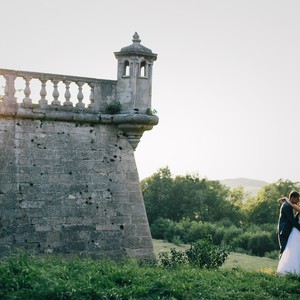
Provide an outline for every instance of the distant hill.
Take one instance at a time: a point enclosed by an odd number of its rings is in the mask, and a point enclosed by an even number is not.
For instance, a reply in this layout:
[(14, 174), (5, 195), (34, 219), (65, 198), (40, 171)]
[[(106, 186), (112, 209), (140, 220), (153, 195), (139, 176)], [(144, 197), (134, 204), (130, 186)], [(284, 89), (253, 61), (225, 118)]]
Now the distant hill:
[(229, 187), (230, 188), (234, 188), (240, 186), (242, 186), (245, 190), (246, 191), (250, 193), (254, 196), (256, 196), (259, 190), (264, 186), (270, 184), (268, 183), (263, 181), (250, 179), (244, 178), (236, 178), (234, 179), (230, 179), (220, 180), (221, 183)]

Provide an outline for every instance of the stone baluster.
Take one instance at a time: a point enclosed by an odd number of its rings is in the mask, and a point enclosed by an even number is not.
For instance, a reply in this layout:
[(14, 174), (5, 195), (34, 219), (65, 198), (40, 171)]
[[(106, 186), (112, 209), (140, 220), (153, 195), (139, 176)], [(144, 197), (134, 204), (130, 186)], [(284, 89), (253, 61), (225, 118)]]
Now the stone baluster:
[(31, 91), (30, 86), (30, 82), (32, 78), (28, 76), (24, 76), (26, 77), (23, 77), (25, 81), (25, 87), (24, 91), (25, 97), (23, 100), (23, 105), (28, 107), (32, 106), (32, 99), (30, 97)]
[(78, 96), (77, 94), (78, 104), (77, 102), (76, 107), (80, 108), (84, 108), (85, 106), (83, 102), (82, 102), (84, 97), (82, 91), (82, 87), (84, 84), (84, 82), (76, 82), (76, 83), (78, 86)]
[(71, 107), (73, 106), (72, 102), (70, 100), (71, 97), (70, 88), (71, 81), (64, 81), (65, 87), (66, 87), (65, 96), (64, 94), (66, 101), (64, 102), (64, 106)]
[(48, 105), (48, 101), (46, 99), (47, 92), (46, 89), (46, 82), (49, 80), (45, 79), (40, 79), (41, 83), (41, 89), (40, 93), (41, 99), (39, 101), (40, 106), (43, 107), (47, 106)]
[(5, 76), (4, 74), (5, 81), (6, 79), (5, 91), (4, 100), (3, 98), (4, 103), (9, 104), (15, 104), (17, 103), (17, 99), (15, 96), (16, 89), (15, 88), (15, 82), (16, 76), (12, 74), (6, 74)]
[(90, 101), (90, 105), (89, 103), (88, 107), (94, 109), (95, 107), (94, 92), (95, 84), (93, 83), (88, 83), (89, 86), (91, 90), (90, 91), (90, 95), (89, 97)]
[(59, 95), (58, 86), (59, 80), (52, 79), (51, 81), (52, 81), (54, 89), (52, 95), (54, 99), (51, 104), (53, 105), (60, 106), (61, 104), (59, 100), (58, 101)]

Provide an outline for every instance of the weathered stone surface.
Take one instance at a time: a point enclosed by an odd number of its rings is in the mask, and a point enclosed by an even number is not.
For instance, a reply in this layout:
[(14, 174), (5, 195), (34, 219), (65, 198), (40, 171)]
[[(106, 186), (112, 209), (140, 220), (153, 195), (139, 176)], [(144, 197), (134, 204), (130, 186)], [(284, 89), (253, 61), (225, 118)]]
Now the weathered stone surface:
[[(136, 33), (133, 46), (116, 53), (118, 61), (118, 81), (41, 73), (0, 69), (0, 75), (6, 79), (5, 94), (0, 105), (0, 257), (8, 255), (18, 247), (34, 253), (63, 253), (70, 256), (74, 255), (98, 257), (108, 256), (114, 258), (126, 255), (137, 257), (153, 257), (152, 241), (139, 182), (139, 178), (135, 162), (134, 151), (144, 131), (149, 130), (158, 123), (158, 118), (151, 114), (151, 98), (152, 68), (156, 55), (140, 44)], [(21, 104), (15, 96), (14, 80), (18, 79), (31, 78), (42, 83), (38, 104), (31, 103), (29, 91)], [(57, 83), (65, 84), (66, 90), (71, 82), (81, 88), (84, 83), (92, 89), (89, 98), (91, 102), (87, 107), (82, 103), (71, 104), (67, 91), (61, 99), (57, 87)], [(121, 105), (121, 111), (113, 115), (107, 114), (106, 107), (118, 101)], [(47, 80), (53, 84), (53, 100), (49, 100), (45, 87)], [(124, 74), (125, 66), (132, 66), (128, 74)], [(78, 92), (77, 99), (83, 101)], [(31, 84), (27, 79), (26, 86)]]
[(125, 139), (119, 137), (119, 130), (116, 125), (96, 125), (82, 124), (78, 126), (74, 123), (58, 121), (47, 121), (7, 118), (5, 122), (1, 119), (0, 132), (6, 131), (5, 137), (10, 143), (0, 143), (0, 152), (5, 151), (10, 159), (0, 155), (0, 174), (1, 178), (0, 187), (0, 237), (1, 256), (7, 255), (16, 248), (22, 248), (35, 253), (71, 253), (79, 255), (104, 256), (124, 255), (152, 257), (152, 243), (132, 148)]

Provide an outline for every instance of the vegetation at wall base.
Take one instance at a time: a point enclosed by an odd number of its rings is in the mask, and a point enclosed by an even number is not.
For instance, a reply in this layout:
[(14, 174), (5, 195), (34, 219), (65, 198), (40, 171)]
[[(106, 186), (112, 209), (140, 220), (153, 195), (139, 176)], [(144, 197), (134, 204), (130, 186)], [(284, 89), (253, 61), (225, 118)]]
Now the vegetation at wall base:
[(45, 257), (33, 257), (26, 254), (19, 254), (0, 260), (0, 299), (83, 299), (165, 299), (240, 299), (300, 299), (300, 276), (290, 276), (280, 277), (273, 272), (249, 272), (238, 268), (230, 270), (224, 269), (203, 269), (186, 265), (171, 269), (143, 264), (142, 266), (138, 261), (128, 260), (120, 262), (86, 259), (65, 259), (52, 255)]

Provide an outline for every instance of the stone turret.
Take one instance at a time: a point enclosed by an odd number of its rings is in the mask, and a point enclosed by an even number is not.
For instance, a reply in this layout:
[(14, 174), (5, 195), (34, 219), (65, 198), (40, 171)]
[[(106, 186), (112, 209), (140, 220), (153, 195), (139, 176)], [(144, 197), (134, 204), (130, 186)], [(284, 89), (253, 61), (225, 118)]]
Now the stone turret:
[(157, 58), (157, 54), (152, 53), (152, 51), (141, 44), (141, 40), (136, 32), (133, 36), (133, 43), (129, 46), (122, 48), (120, 52), (115, 52), (115, 56), (118, 60), (118, 71), (116, 89), (116, 102), (121, 103), (121, 115), (114, 117), (115, 123), (119, 123), (118, 128), (123, 131), (132, 147), (135, 150), (145, 130), (151, 130), (158, 122), (158, 117), (152, 114), (151, 103), (152, 75), (152, 69), (153, 63)]
[(153, 63), (157, 58), (157, 54), (152, 53), (152, 51), (141, 44), (141, 40), (136, 32), (133, 36), (133, 43), (129, 46), (122, 48), (120, 52), (115, 52), (115, 56), (118, 60), (117, 90), (116, 91), (116, 101), (120, 102), (122, 106), (122, 112), (129, 113), (135, 112), (136, 113), (145, 113), (151, 109), (151, 98), (152, 76), (152, 69)]

